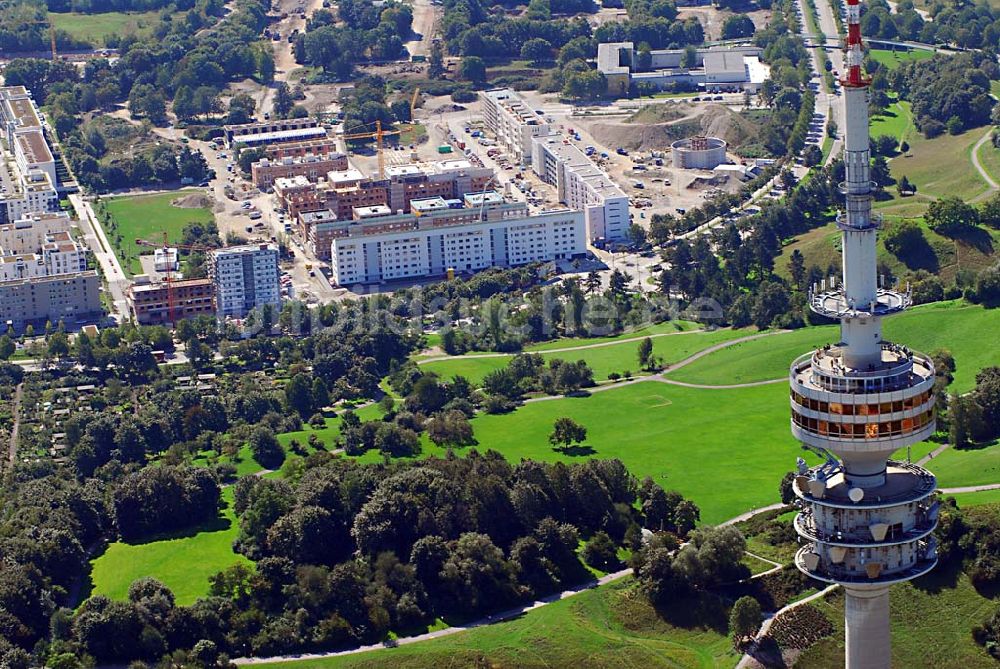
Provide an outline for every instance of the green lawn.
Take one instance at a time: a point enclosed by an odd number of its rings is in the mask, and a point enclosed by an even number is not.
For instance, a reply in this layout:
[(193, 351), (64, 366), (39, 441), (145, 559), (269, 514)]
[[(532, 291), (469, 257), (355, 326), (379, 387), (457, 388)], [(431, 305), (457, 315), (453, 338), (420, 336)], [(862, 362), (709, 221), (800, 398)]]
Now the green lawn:
[(878, 137), (884, 135), (890, 135), (901, 141), (905, 140), (909, 141), (912, 135), (916, 132), (911, 113), (911, 103), (907, 101), (898, 101), (890, 104), (885, 113), (873, 117), (871, 121), (870, 132), (871, 137)]
[[(894, 586), (890, 598), (893, 667), (932, 667), (936, 669), (967, 669), (996, 666), (996, 662), (972, 639), (971, 628), (980, 623), (997, 609), (997, 603), (978, 594), (965, 576), (940, 566), (936, 571), (912, 583)], [(806, 651), (794, 666), (815, 669), (843, 668), (844, 662), (843, 597), (839, 592), (814, 602), (815, 606), (825, 613), (835, 627), (834, 633)]]
[(906, 62), (913, 61), (919, 61), (931, 58), (935, 54), (932, 51), (915, 49), (906, 51), (885, 49), (876, 49), (874, 48), (867, 51), (868, 56), (888, 69), (891, 70)]
[(239, 532), (232, 506), (234, 489), (228, 486), (221, 492), (225, 505), (218, 518), (191, 531), (138, 544), (116, 542), (108, 546), (107, 550), (92, 562), (93, 594), (103, 594), (113, 599), (126, 600), (129, 586), (138, 578), (148, 576), (158, 579), (171, 589), (178, 605), (190, 605), (197, 599), (208, 595), (210, 576), (238, 562), (250, 563), (246, 558), (233, 552), (232, 543)]
[(987, 141), (979, 148), (978, 155), (980, 163), (987, 172), (996, 182), (1000, 183), (1000, 149), (994, 146), (991, 141)]
[(926, 466), (931, 469), (937, 477), (939, 487), (957, 487), (1000, 483), (1000, 443), (995, 443), (981, 448), (963, 449), (948, 448), (929, 462)]
[(570, 667), (577, 669), (692, 668), (707, 669), (733, 666), (738, 659), (725, 633), (712, 628), (675, 626), (660, 618), (636, 591), (629, 578), (526, 613), (510, 621), (481, 627), (438, 639), (390, 649), (320, 660), (307, 660), (259, 665), (276, 669), (462, 669), (469, 667), (516, 667), (523, 669)]
[[(306, 446), (311, 435), (315, 434), (321, 443), (328, 448), (332, 448), (333, 443), (340, 436), (340, 427), (343, 410), (341, 410), (336, 417), (326, 419), (326, 427), (315, 429), (305, 423), (301, 431), (278, 434), (277, 439), (284, 448), (294, 439), (304, 446)], [(370, 404), (355, 411), (359, 418), (363, 421), (374, 420), (382, 416), (382, 412), (377, 404)]]
[[(583, 457), (618, 458), (640, 479), (648, 475), (665, 488), (678, 490), (701, 506), (703, 521), (715, 524), (752, 508), (777, 502), (777, 483), (802, 452), (790, 434), (787, 404), (787, 387), (783, 384), (728, 390), (707, 390), (684, 388), (651, 381), (615, 388), (583, 398), (563, 398), (530, 403), (507, 415), (479, 415), (472, 421), (481, 451), (490, 448), (498, 451), (513, 463), (525, 458), (547, 461), (577, 462)], [(589, 435), (578, 456), (554, 450), (546, 440), (556, 418), (569, 416), (586, 427)]]
[[(974, 386), (976, 373), (985, 366), (1000, 364), (1000, 348), (983, 345), (983, 333), (1000, 331), (1000, 309), (989, 310), (959, 301), (923, 305), (884, 321), (884, 334), (886, 339), (902, 343), (928, 354), (939, 348), (949, 348), (955, 357), (957, 368), (952, 389), (957, 392), (965, 392)], [(793, 359), (813, 348), (839, 339), (838, 326), (823, 326), (797, 330), (727, 347), (669, 374), (669, 378), (680, 381), (713, 385), (740, 383), (779, 378), (786, 375)]]
[(987, 504), (1000, 503), (1000, 489), (991, 490), (978, 492), (953, 494), (946, 495), (943, 497), (954, 497), (960, 508), (965, 508)]
[(108, 221), (101, 222), (126, 272), (136, 275), (142, 271), (138, 256), (152, 252), (147, 248), (135, 245), (136, 238), (157, 242), (162, 241), (164, 231), (171, 242), (180, 242), (183, 229), (189, 223), (206, 223), (215, 220), (212, 211), (207, 208), (186, 208), (176, 207), (171, 204), (176, 199), (193, 194), (202, 194), (201, 191), (191, 189), (153, 195), (107, 198), (103, 200), (114, 224), (110, 225)]
[(110, 12), (90, 14), (72, 12), (64, 13), (49, 12), (48, 16), (57, 30), (65, 31), (78, 39), (82, 39), (97, 47), (104, 47), (105, 38), (112, 35), (123, 37), (128, 34), (133, 34), (139, 37), (146, 37), (150, 35), (153, 28), (159, 20), (159, 11), (149, 11), (147, 12)]
[[(571, 339), (540, 345), (537, 350), (547, 359), (556, 358), (573, 361), (585, 360), (594, 372), (594, 377), (597, 382), (607, 379), (609, 373), (630, 371), (634, 374), (639, 372), (637, 353), (639, 340), (623, 341), (593, 348), (547, 353), (546, 348), (550, 349), (576, 345), (585, 346), (603, 341), (598, 339), (593, 341), (585, 340), (575, 345)], [(674, 363), (715, 344), (750, 335), (754, 331), (722, 329), (710, 332), (697, 331), (653, 338), (654, 355), (662, 357), (667, 364)], [(466, 355), (444, 360), (428, 362), (422, 365), (423, 370), (436, 372), (445, 379), (460, 374), (477, 384), (485, 375), (492, 371), (506, 366), (512, 356), (492, 357)], [(623, 336), (627, 339), (647, 334), (640, 332)]]

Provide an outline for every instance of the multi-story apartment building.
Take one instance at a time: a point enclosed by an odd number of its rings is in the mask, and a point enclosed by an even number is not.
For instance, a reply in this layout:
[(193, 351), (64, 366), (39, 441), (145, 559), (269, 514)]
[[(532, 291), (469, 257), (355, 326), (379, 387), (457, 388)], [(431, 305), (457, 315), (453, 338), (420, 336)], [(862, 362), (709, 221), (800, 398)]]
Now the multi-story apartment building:
[(525, 165), (532, 161), (532, 140), (536, 137), (548, 135), (551, 131), (542, 114), (530, 108), (526, 101), (515, 91), (509, 88), (481, 91), (479, 97), (482, 102), (483, 118), (487, 127), (495, 136), (499, 146), (518, 162)]
[(18, 331), (22, 330), (28, 325), (42, 326), (48, 321), (55, 323), (61, 320), (68, 324), (95, 317), (102, 313), (99, 276), (93, 270), (69, 274), (19, 279), (11, 281), (0, 281), (0, 324), (4, 329), (11, 327)]
[[(350, 221), (353, 217), (355, 209), (383, 205), (395, 212), (409, 213), (411, 202), (432, 197), (454, 199), (485, 190), (495, 178), (491, 169), (475, 166), (465, 158), (426, 164), (422, 163), (387, 167), (384, 180), (369, 177), (355, 169), (328, 173), (326, 179), (314, 185), (304, 178), (277, 180), (274, 187), (280, 204), (298, 223), (300, 233), (308, 243), (313, 239), (312, 226), (314, 217), (302, 217), (307, 213), (332, 211), (337, 220)], [(329, 237), (322, 233), (310, 249), (321, 259), (329, 260)], [(327, 214), (321, 223), (330, 222)]]
[(58, 212), (33, 213), (6, 224), (0, 226), (0, 249), (9, 253), (17, 254), (32, 253), (41, 248), (48, 236), (58, 232), (66, 232), (70, 230), (71, 220), (67, 212)]
[(0, 225), (19, 219), (30, 213), (54, 211), (58, 209), (57, 176), (54, 159), (45, 139), (41, 117), (28, 91), (22, 86), (0, 87), (0, 121), (3, 131), (3, 145), (0, 149)]
[(61, 231), (47, 235), (41, 246), (31, 253), (16, 253), (0, 247), (0, 282), (24, 279), (31, 279), (83, 272), (87, 270), (87, 253), (85, 248), (73, 241), (68, 231)]
[(210, 272), (215, 288), (216, 310), (219, 316), (242, 318), (255, 308), (271, 305), (276, 309), (280, 307), (280, 277), (278, 247), (269, 244), (250, 245), (226, 247), (212, 251), (209, 256)]
[(232, 147), (237, 144), (243, 144), (250, 147), (263, 146), (279, 143), (292, 142), (299, 142), (316, 139), (323, 139), (327, 137), (327, 131), (318, 125), (315, 119), (302, 118), (298, 119), (286, 119), (235, 125), (224, 125), (224, 135), (227, 146)]
[(582, 213), (568, 210), (550, 211), (531, 216), (523, 203), (507, 203), (497, 192), (489, 191), (484, 193), (469, 194), (456, 203), (439, 197), (412, 202), (412, 213), (395, 213), (385, 205), (355, 210), (353, 220), (328, 223), (334, 230), (331, 245), (331, 264), (334, 280), (339, 284), (371, 283), (443, 275), (450, 269), (460, 272), (473, 272), (496, 266), (501, 267), (570, 258), (586, 252), (586, 232)]
[(338, 152), (335, 140), (327, 137), (273, 144), (265, 146), (265, 157), (271, 160), (280, 160), (287, 157), (300, 158), (308, 155), (323, 156)]
[[(147, 277), (137, 278), (127, 292), (127, 298), (137, 323), (144, 325), (153, 325), (170, 323), (204, 314), (215, 314), (215, 283), (209, 278), (180, 280), (171, 282), (168, 289), (167, 282), (150, 282)], [(173, 306), (172, 310), (170, 304), (172, 300)]]
[(533, 139), (532, 170), (544, 181), (556, 187), (558, 200), (571, 208), (584, 212), (588, 237), (592, 242), (600, 240), (615, 241), (627, 238), (630, 221), (628, 197), (603, 170), (598, 167), (572, 143), (565, 143), (559, 135), (549, 135)]
[(342, 171), (348, 168), (347, 156), (341, 153), (330, 153), (323, 155), (315, 155), (309, 154), (299, 157), (287, 156), (275, 159), (264, 159), (252, 165), (252, 181), (257, 188), (266, 191), (274, 185), (276, 179), (300, 176), (304, 177), (311, 182), (315, 182), (331, 171)]

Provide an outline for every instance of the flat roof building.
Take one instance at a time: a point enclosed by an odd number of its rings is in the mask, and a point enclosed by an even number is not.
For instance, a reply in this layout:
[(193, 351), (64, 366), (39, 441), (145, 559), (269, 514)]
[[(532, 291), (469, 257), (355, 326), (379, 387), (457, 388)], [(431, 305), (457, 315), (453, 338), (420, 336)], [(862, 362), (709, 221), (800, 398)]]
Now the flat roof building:
[(550, 134), (551, 130), (541, 114), (531, 108), (517, 92), (509, 88), (481, 91), (479, 97), (483, 104), (483, 119), (487, 127), (495, 136), (499, 146), (521, 164), (528, 164), (531, 160), (533, 138)]
[(298, 119), (288, 119), (224, 126), (224, 135), (227, 146), (232, 147), (236, 144), (244, 144), (251, 147), (288, 142), (300, 142), (309, 140), (322, 139), (327, 137), (326, 129), (318, 126), (316, 119), (304, 118)]
[(47, 322), (56, 323), (61, 320), (68, 324), (76, 323), (98, 317), (103, 311), (100, 299), (100, 282), (96, 271), (89, 271), (0, 282), (0, 325), (5, 329), (9, 326), (20, 333), (27, 325), (42, 326)]
[(442, 198), (414, 201), (412, 213), (394, 213), (386, 207), (370, 208), (362, 213), (364, 218), (332, 222), (331, 265), (334, 280), (340, 285), (373, 283), (444, 275), (449, 269), (459, 272), (473, 272), (492, 267), (503, 267), (569, 258), (586, 253), (586, 233), (583, 213), (566, 209), (529, 215), (525, 203), (506, 203), (498, 193), (470, 194), (463, 198), (464, 207), (456, 208)]
[(51, 212), (30, 213), (6, 224), (0, 225), (0, 249), (7, 252), (17, 254), (34, 252), (41, 248), (48, 236), (57, 232), (69, 232), (71, 225), (71, 220), (68, 212)]
[(709, 47), (696, 49), (694, 63), (683, 65), (685, 50), (681, 49), (654, 50), (650, 52), (650, 63), (648, 67), (640, 67), (638, 50), (633, 42), (598, 44), (597, 69), (605, 76), (608, 94), (617, 97), (626, 96), (634, 85), (641, 83), (660, 89), (681, 85), (696, 87), (712, 92), (746, 90), (757, 91), (770, 72), (769, 67), (760, 60), (763, 50), (754, 46)]
[(209, 254), (210, 275), (215, 285), (216, 311), (220, 317), (245, 317), (251, 310), (269, 305), (277, 311), (280, 307), (280, 273), (278, 263), (278, 247), (271, 244), (252, 244), (248, 245), (227, 247), (214, 250)]
[(329, 172), (348, 169), (348, 161), (347, 156), (341, 153), (329, 153), (318, 155), (309, 154), (297, 157), (287, 156), (281, 158), (271, 159), (266, 158), (253, 164), (251, 168), (252, 174), (252, 182), (258, 189), (266, 191), (272, 187), (276, 179), (283, 178), (302, 176), (311, 182), (317, 181)]
[(602, 240), (615, 241), (626, 239), (630, 222), (628, 197), (607, 174), (596, 165), (575, 145), (564, 141), (558, 134), (535, 138), (533, 145), (532, 170), (544, 181), (556, 187), (558, 200), (571, 208), (582, 211), (585, 216), (588, 237), (590, 241)]
[[(190, 279), (174, 281), (169, 286), (164, 282), (150, 282), (147, 276), (138, 276), (128, 290), (126, 297), (137, 323), (141, 325), (157, 325), (170, 323), (204, 314), (215, 314), (215, 285), (211, 278)], [(173, 309), (169, 308), (172, 297)]]

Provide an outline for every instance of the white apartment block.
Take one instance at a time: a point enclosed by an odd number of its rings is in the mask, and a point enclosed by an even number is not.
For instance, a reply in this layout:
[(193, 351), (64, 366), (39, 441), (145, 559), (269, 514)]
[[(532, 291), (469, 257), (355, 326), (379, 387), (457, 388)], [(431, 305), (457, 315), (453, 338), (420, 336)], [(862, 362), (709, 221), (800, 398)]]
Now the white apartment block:
[(68, 232), (63, 231), (48, 235), (36, 252), (26, 253), (15, 253), (0, 246), (0, 282), (13, 281), (24, 279), (35, 279), (83, 272), (87, 271), (87, 253), (85, 248), (74, 242)]
[(278, 250), (275, 245), (265, 244), (227, 247), (212, 251), (210, 255), (210, 273), (215, 285), (217, 311), (220, 317), (242, 318), (253, 309), (269, 305), (280, 309), (280, 274), (278, 264)]
[(388, 207), (369, 207), (355, 212), (355, 220), (345, 221), (331, 243), (331, 262), (334, 278), (339, 285), (370, 283), (444, 275), (450, 269), (460, 272), (473, 272), (492, 267), (503, 267), (571, 258), (586, 252), (586, 232), (582, 213), (568, 210), (551, 211), (530, 216), (524, 203), (507, 203), (495, 192), (466, 195), (460, 208), (439, 197), (412, 201), (412, 214), (393, 213)]
[(532, 109), (518, 93), (511, 89), (494, 89), (480, 92), (480, 98), (482, 102), (483, 116), (486, 126), (496, 137), (499, 146), (521, 164), (527, 164), (531, 161), (532, 151), (532, 140), (536, 137), (548, 135), (552, 131), (541, 114)]
[(52, 212), (33, 213), (6, 224), (0, 225), (0, 249), (9, 253), (18, 254), (33, 253), (42, 247), (48, 236), (58, 232), (69, 232), (71, 225), (71, 219), (67, 212)]
[(533, 139), (532, 152), (532, 170), (544, 181), (556, 187), (558, 200), (571, 208), (582, 211), (585, 216), (588, 237), (591, 242), (602, 239), (608, 241), (619, 241), (627, 238), (630, 222), (628, 197), (606, 173), (595, 165), (586, 155), (573, 144), (564, 142), (561, 136), (553, 134)]

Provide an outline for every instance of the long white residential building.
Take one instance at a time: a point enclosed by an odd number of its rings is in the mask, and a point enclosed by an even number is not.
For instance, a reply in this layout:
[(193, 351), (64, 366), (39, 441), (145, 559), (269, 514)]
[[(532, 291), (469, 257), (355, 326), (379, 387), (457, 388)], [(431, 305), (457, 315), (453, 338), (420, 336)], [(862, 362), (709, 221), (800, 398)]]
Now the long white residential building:
[(486, 126), (495, 136), (500, 147), (518, 162), (526, 165), (531, 161), (532, 147), (532, 140), (536, 137), (550, 134), (551, 130), (540, 113), (532, 109), (524, 99), (514, 90), (507, 88), (489, 90), (480, 92), (480, 98), (482, 102), (483, 116)]
[(564, 141), (560, 135), (553, 134), (534, 138), (532, 150), (532, 170), (544, 181), (556, 187), (558, 200), (572, 209), (584, 212), (589, 241), (619, 241), (627, 238), (630, 221), (628, 197), (606, 173), (598, 167), (576, 145)]
[(241, 318), (247, 315), (252, 309), (270, 305), (276, 309), (280, 308), (280, 273), (278, 264), (279, 254), (277, 247), (271, 244), (254, 244), (250, 245), (226, 247), (212, 251), (210, 255), (210, 273), (215, 285), (217, 311), (220, 317), (230, 317)]
[(449, 201), (439, 197), (413, 201), (411, 213), (396, 213), (384, 206), (356, 208), (352, 221), (344, 221), (335, 232), (331, 247), (331, 262), (334, 278), (340, 286), (444, 275), (451, 269), (458, 272), (473, 272), (492, 267), (504, 267), (566, 259), (586, 253), (585, 225), (582, 212), (559, 209), (530, 216), (524, 203), (505, 202), (497, 192), (488, 191), (484, 193), (466, 195), (461, 201)]
[(3, 132), (0, 150), (0, 224), (6, 224), (32, 213), (58, 210), (57, 176), (54, 159), (44, 136), (41, 117), (27, 89), (22, 86), (0, 87), (0, 126)]

